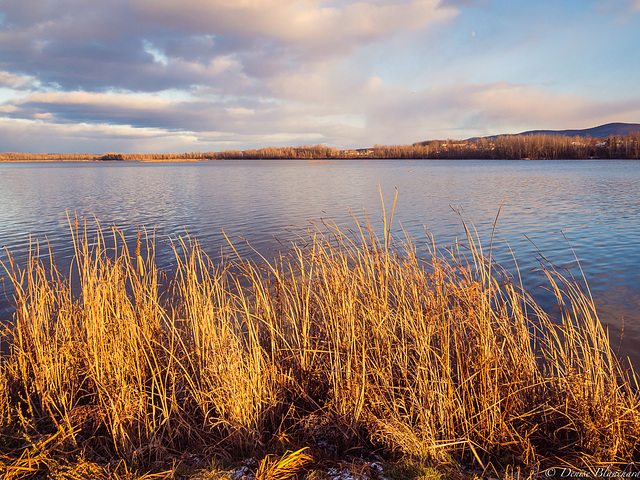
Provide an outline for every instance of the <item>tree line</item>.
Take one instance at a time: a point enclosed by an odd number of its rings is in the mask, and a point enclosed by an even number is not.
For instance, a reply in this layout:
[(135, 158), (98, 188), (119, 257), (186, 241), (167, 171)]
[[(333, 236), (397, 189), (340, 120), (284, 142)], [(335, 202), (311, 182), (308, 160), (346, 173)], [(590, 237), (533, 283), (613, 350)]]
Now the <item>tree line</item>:
[(217, 152), (159, 153), (120, 153), (110, 152), (99, 155), (78, 153), (70, 154), (55, 153), (51, 154), (35, 154), (8, 152), (0, 154), (0, 161), (53, 161), (66, 160), (89, 161), (150, 161), (240, 159), (306, 159), (310, 160), (356, 158), (401, 159), (611, 159), (640, 159), (640, 132), (635, 132), (625, 136), (612, 136), (605, 139), (597, 139), (544, 134), (520, 135), (507, 135), (464, 140), (433, 140), (415, 143), (410, 145), (376, 145), (372, 148), (356, 149), (339, 149), (318, 145), (309, 145), (293, 147), (267, 147), (258, 149), (238, 150), (228, 150)]
[(634, 133), (624, 136), (612, 136), (605, 139), (597, 139), (544, 134), (520, 135), (508, 135), (476, 139), (464, 141), (435, 141), (421, 142), (412, 146), (429, 147), (430, 151), (422, 158), (459, 158), (502, 159), (587, 159), (591, 158), (604, 159), (640, 159), (640, 133)]

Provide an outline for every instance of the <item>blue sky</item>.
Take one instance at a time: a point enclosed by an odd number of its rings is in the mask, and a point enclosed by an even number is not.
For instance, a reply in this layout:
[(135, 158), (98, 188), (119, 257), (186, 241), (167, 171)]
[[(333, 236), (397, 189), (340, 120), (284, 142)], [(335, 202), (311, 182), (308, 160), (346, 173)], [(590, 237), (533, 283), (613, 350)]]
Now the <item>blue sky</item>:
[(406, 144), (429, 139), (463, 138), (536, 129), (586, 128), (613, 121), (640, 122), (640, 0), (523, 1), (485, 0), (97, 0), (0, 0), (0, 151), (45, 152), (184, 152), (317, 144), (340, 148), (362, 147), (377, 144)]

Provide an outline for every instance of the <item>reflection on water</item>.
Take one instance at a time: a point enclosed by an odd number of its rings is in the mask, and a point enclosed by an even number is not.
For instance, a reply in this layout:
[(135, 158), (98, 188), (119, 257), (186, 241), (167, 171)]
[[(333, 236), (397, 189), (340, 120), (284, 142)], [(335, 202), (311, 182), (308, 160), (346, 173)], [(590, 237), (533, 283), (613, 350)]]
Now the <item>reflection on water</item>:
[[(640, 161), (339, 161), (335, 163), (311, 163), (279, 160), (271, 161), (225, 161), (170, 163), (0, 163), (0, 242), (20, 259), (28, 245), (28, 236), (43, 243), (46, 235), (53, 248), (59, 265), (71, 254), (69, 227), (65, 211), (87, 218), (89, 229), (95, 229), (95, 219), (104, 227), (115, 224), (134, 240), (139, 226), (165, 239), (188, 233), (197, 237), (211, 257), (230, 252), (222, 233), (222, 228), (244, 256), (253, 254), (242, 238), (264, 255), (296, 239), (295, 227), (306, 228), (312, 220), (331, 219), (341, 226), (354, 227), (348, 208), (360, 219), (364, 219), (363, 208), (379, 231), (382, 214), (379, 187), (387, 203), (392, 203), (396, 187), (399, 193), (394, 222), (419, 239), (425, 239), (425, 227), (439, 245), (449, 245), (465, 237), (461, 217), (474, 223), (487, 247), (499, 205), (504, 201), (498, 224), (494, 257), (508, 268), (514, 268), (508, 246), (514, 251), (525, 284), (542, 303), (551, 299), (540, 286), (542, 277), (533, 271), (538, 265), (535, 255), (539, 250), (556, 265), (570, 267), (575, 276), (581, 275), (575, 264), (577, 256), (588, 280), (602, 320), (611, 324), (612, 336), (620, 330), (624, 316), (623, 352), (640, 361), (640, 308), (640, 256), (637, 249), (640, 230)], [(162, 239), (158, 248), (159, 262), (165, 266), (171, 263), (171, 251)], [(2, 299), (0, 316), (8, 317), (7, 302)]]

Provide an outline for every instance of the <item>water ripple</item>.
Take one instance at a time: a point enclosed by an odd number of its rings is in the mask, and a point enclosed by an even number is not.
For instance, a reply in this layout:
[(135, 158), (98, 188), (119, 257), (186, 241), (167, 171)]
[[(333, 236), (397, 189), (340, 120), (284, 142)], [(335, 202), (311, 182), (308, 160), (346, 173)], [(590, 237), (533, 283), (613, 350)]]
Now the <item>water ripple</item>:
[[(197, 237), (213, 259), (230, 253), (222, 228), (242, 255), (253, 256), (252, 247), (263, 253), (279, 251), (281, 244), (297, 241), (300, 230), (314, 227), (312, 221), (332, 219), (341, 227), (355, 227), (349, 208), (360, 222), (365, 223), (364, 210), (377, 233), (382, 234), (382, 212), (379, 189), (383, 192), (388, 214), (397, 188), (398, 195), (393, 232), (401, 238), (400, 226), (421, 241), (427, 240), (425, 228), (441, 247), (466, 239), (462, 221), (473, 222), (484, 244), (488, 246), (501, 202), (505, 202), (497, 222), (494, 259), (513, 267), (510, 246), (523, 275), (523, 281), (542, 302), (550, 300), (540, 286), (541, 276), (536, 273), (538, 249), (552, 262), (580, 275), (576, 258), (580, 261), (603, 319), (619, 332), (625, 324), (625, 353), (640, 358), (640, 257), (637, 253), (640, 230), (640, 161), (360, 161), (352, 160), (329, 164), (311, 164), (301, 161), (229, 161), (174, 163), (97, 163), (0, 164), (0, 245), (8, 248), (19, 260), (27, 254), (29, 236), (43, 245), (50, 241), (59, 264), (71, 257), (70, 229), (66, 211), (86, 221), (90, 235), (96, 235), (95, 217), (104, 229), (114, 224), (123, 229), (129, 241), (134, 241), (139, 227), (162, 238), (175, 238), (186, 233)], [(171, 265), (173, 253), (164, 240), (158, 249), (158, 261)], [(0, 299), (0, 317), (7, 314), (5, 299)]]

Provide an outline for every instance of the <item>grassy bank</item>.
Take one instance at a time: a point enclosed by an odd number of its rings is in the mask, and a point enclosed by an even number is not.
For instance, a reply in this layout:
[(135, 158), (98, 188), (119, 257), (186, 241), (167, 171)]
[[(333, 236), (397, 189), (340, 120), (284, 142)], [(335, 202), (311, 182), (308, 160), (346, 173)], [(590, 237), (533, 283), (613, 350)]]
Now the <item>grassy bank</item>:
[(619, 465), (638, 457), (640, 418), (636, 378), (617, 363), (589, 298), (582, 293), (578, 283), (548, 266), (544, 273), (560, 307), (561, 318), (551, 319), (518, 286), (518, 282), (501, 271), (470, 234), (468, 250), (437, 251), (432, 247), (420, 252), (410, 238), (395, 241), (388, 232), (380, 239), (365, 224), (350, 234), (329, 225), (278, 259), (259, 265), (238, 259), (214, 266), (194, 240), (175, 244), (175, 269), (167, 276), (156, 267), (152, 239), (129, 251), (119, 231), (108, 232), (117, 248), (105, 248), (105, 237), (89, 238), (77, 226), (71, 229), (81, 293), (73, 296), (71, 281), (56, 269), (52, 255), (35, 251), (23, 266), (10, 260), (3, 265), (15, 291), (15, 319), (6, 330), (0, 373), (0, 463), (8, 480), (41, 473), (64, 478), (133, 478), (147, 471), (146, 478), (180, 475), (222, 479), (237, 460), (256, 458), (244, 467), (264, 479), (287, 478), (298, 471), (300, 478), (324, 478), (346, 458), (361, 459), (354, 469), (376, 479), (375, 463), (409, 466), (385, 477), (424, 478), (426, 466), (452, 473), (464, 466), (502, 472), (508, 466), (529, 474), (553, 466)]

